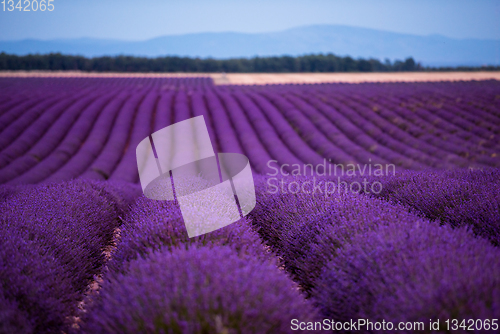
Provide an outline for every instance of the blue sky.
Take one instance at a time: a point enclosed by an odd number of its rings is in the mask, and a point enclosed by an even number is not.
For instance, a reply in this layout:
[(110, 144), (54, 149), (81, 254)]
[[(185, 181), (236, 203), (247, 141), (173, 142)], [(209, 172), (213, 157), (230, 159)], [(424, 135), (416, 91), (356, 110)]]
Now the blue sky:
[(45, 39), (91, 37), (130, 40), (142, 40), (164, 35), (203, 32), (235, 31), (240, 32), (262, 32), (277, 31), (299, 26), (315, 24), (339, 24), (421, 35), (438, 34), (455, 38), (473, 38), (500, 39), (500, 1), (488, 0), (411, 0), (302, 0), (256, 0), (114, 0), (54, 0), (55, 10), (51, 12), (34, 12), (4, 11), (0, 2), (0, 40), (12, 40), (30, 38)]

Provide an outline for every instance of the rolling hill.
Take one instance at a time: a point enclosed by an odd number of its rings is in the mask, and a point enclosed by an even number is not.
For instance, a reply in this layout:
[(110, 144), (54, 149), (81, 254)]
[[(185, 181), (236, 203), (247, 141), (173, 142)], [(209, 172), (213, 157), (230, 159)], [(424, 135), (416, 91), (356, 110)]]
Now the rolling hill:
[(315, 53), (332, 53), (342, 56), (348, 55), (354, 58), (401, 59), (411, 56), (426, 66), (475, 66), (500, 64), (500, 41), (481, 39), (455, 39), (437, 35), (422, 36), (340, 25), (314, 25), (294, 28), (278, 32), (260, 33), (218, 32), (163, 36), (143, 41), (131, 41), (87, 38), (72, 39), (0, 41), (0, 51), (11, 54), (24, 55), (31, 53), (44, 53), (57, 52), (91, 57), (95, 56), (124, 54), (128, 55), (154, 57), (169, 55), (200, 57), (226, 58), (283, 55), (299, 55)]

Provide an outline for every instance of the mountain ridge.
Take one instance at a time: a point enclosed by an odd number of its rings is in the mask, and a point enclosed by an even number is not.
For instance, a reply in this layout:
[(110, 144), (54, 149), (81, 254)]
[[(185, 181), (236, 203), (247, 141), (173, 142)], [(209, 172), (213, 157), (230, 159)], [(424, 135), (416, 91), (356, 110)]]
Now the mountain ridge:
[(211, 32), (161, 36), (142, 41), (131, 41), (111, 39), (101, 39), (84, 37), (72, 39), (62, 39), (46, 40), (28, 39), (13, 41), (0, 41), (0, 52), (21, 55), (40, 53), (60, 52), (64, 54), (81, 55), (89, 57), (123, 55), (154, 57), (165, 56), (181, 56), (222, 59), (233, 58), (247, 58), (257, 56), (275, 56), (288, 55), (295, 56), (307, 54), (330, 53), (340, 56), (350, 56), (354, 58), (397, 59), (404, 59), (411, 56), (425, 66), (467, 66), (500, 65), (500, 40), (465, 38), (467, 39), (456, 39), (435, 34), (425, 36), (341, 25), (312, 25), (292, 28), (281, 31), (265, 33)]

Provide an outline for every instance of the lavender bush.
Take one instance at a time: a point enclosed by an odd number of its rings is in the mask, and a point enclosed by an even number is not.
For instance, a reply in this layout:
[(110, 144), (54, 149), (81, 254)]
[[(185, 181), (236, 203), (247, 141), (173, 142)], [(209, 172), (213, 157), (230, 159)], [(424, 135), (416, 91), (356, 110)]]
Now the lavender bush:
[(496, 246), (500, 245), (500, 169), (486, 169), (482, 170), (463, 170), (443, 171), (409, 172), (401, 173), (394, 177), (387, 177), (376, 179), (383, 184), (382, 192), (373, 195), (408, 207), (420, 212), (432, 220), (438, 220), (456, 227), (463, 226), (471, 226), (474, 232), (478, 235), (488, 239)]
[(0, 275), (0, 333), (14, 333), (18, 332), (25, 333), (58, 333), (67, 324), (66, 318), (75, 312), (76, 308), (78, 284), (72, 276), (72, 270), (63, 263), (50, 248), (35, 241), (28, 240), (21, 232), (2, 228), (0, 232), (0, 262), (1, 266)]
[(316, 320), (318, 315), (310, 303), (306, 302), (286, 275), (271, 264), (261, 262), (253, 257), (238, 255), (228, 246), (202, 247), (191, 246), (187, 249), (178, 249), (171, 252), (168, 248), (153, 253), (146, 259), (139, 259), (131, 262), (128, 274), (114, 274), (104, 283), (98, 299), (89, 311), (82, 326), (82, 333), (136, 333), (140, 332), (185, 333), (290, 333), (290, 319)]
[[(465, 229), (453, 229), (449, 226), (440, 226), (434, 223), (422, 223), (418, 224), (398, 222), (355, 236), (350, 244), (338, 251), (337, 255), (326, 267), (317, 283), (314, 296), (324, 315), (341, 320), (364, 318), (374, 321), (423, 321), (427, 326), (429, 319), (441, 319), (441, 325), (447, 319), (493, 319), (500, 313), (500, 269), (498, 262), (500, 252), (486, 241), (475, 237)], [(447, 332), (442, 326), (439, 331)]]
[(192, 244), (208, 246), (229, 245), (239, 253), (249, 254), (262, 259), (272, 259), (274, 255), (265, 249), (259, 238), (258, 234), (253, 231), (248, 221), (244, 219), (212, 232), (193, 238), (188, 237), (180, 209), (177, 203), (172, 201), (155, 201), (142, 196), (137, 201), (130, 213), (126, 217), (120, 232), (120, 241), (108, 266), (113, 271), (121, 271), (127, 268), (128, 262), (139, 257), (144, 257), (150, 252), (163, 248), (187, 247)]
[[(281, 262), (305, 292), (309, 294), (315, 285), (315, 281), (325, 265), (336, 256), (337, 251), (351, 243), (351, 239), (358, 234), (373, 230), (381, 226), (390, 226), (396, 222), (403, 224), (423, 224), (427, 221), (410, 212), (404, 207), (392, 204), (383, 200), (370, 198), (364, 195), (343, 192), (330, 195), (318, 194), (314, 195), (301, 193), (293, 194), (269, 194), (265, 178), (261, 178), (260, 182), (256, 182), (260, 197), (256, 208), (251, 214), (254, 222), (260, 234), (276, 252), (281, 257)], [(286, 181), (301, 184), (311, 179), (303, 177), (288, 177)]]
[(19, 310), (17, 302), (8, 299), (4, 296), (2, 291), (0, 291), (0, 333), (4, 334), (11, 333), (17, 333), (22, 334), (29, 333), (33, 333), (33, 326), (27, 316), (25, 312)]
[[(69, 325), (69, 317), (76, 313), (77, 302), (95, 275), (99, 274), (105, 260), (103, 251), (112, 239), (114, 230), (120, 223), (119, 214), (124, 214), (134, 193), (128, 193), (124, 184), (114, 187), (108, 183), (74, 181), (65, 183), (23, 187), (0, 203), (0, 290), (3, 295), (1, 309), (6, 325), (17, 323), (17, 318), (25, 316), (29, 319), (25, 328), (31, 327), (35, 333), (58, 333), (63, 328)], [(13, 305), (18, 307), (11, 310), (7, 312)]]

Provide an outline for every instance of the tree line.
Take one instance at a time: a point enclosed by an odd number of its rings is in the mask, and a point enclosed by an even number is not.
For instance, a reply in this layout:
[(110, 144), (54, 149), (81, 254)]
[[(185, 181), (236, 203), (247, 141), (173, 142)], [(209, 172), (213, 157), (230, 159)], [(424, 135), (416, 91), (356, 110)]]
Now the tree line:
[(403, 61), (397, 60), (392, 62), (387, 59), (383, 62), (376, 59), (354, 59), (348, 56), (340, 57), (333, 54), (315, 54), (293, 57), (289, 56), (222, 59), (204, 58), (197, 58), (170, 56), (153, 58), (126, 56), (108, 56), (89, 58), (81, 56), (65, 55), (58, 53), (44, 54), (46, 55), (34, 54), (22, 56), (7, 54), (3, 52), (0, 55), (0, 70), (43, 70), (101, 72), (213, 72), (246, 73), (257, 72), (261, 73), (272, 72), (290, 73), (305, 72), (388, 72), (411, 71), (440, 70), (499, 70), (500, 67), (485, 67), (477, 68), (471, 67), (449, 68), (425, 68), (411, 57)]

